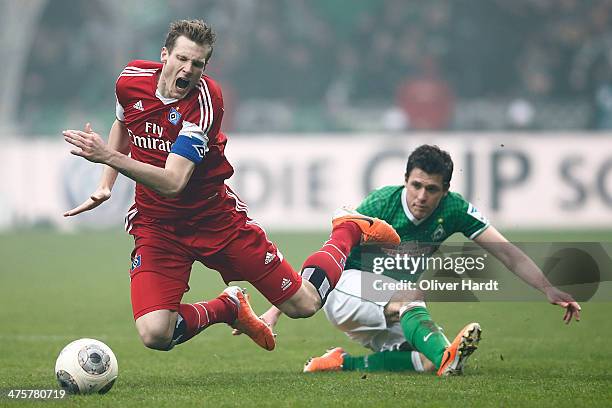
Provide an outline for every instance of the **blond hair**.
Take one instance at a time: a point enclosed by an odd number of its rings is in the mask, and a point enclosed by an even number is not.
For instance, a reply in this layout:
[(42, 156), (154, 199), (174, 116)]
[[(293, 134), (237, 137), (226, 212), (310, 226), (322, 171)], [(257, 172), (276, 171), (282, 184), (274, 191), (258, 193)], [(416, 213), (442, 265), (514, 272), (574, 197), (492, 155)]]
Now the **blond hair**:
[(213, 45), (216, 39), (216, 35), (208, 24), (201, 20), (196, 19), (194, 20), (179, 20), (171, 23), (169, 29), (164, 45), (170, 54), (171, 53), (178, 37), (183, 36), (192, 41), (200, 45), (208, 44), (210, 47), (210, 51), (206, 59), (208, 61), (212, 55)]

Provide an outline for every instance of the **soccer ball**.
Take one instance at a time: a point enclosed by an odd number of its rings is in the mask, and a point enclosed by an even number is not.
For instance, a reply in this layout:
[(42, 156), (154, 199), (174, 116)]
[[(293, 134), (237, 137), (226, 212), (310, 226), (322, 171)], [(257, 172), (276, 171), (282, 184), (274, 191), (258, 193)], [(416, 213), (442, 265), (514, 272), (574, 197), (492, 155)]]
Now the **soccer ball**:
[(55, 368), (55, 374), (60, 387), (70, 394), (86, 394), (95, 393), (104, 394), (111, 389), (118, 375), (118, 365), (116, 357), (110, 348), (102, 342), (94, 339), (84, 338), (72, 342), (63, 348), (56, 361)]

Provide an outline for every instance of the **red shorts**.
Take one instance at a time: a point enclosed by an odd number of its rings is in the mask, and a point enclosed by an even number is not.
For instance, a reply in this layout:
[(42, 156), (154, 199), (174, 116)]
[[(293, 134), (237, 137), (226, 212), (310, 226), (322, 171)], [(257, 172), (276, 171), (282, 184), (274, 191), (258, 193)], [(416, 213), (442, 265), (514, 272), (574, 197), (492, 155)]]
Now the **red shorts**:
[(150, 218), (138, 213), (134, 206), (126, 218), (126, 230), (134, 236), (135, 247), (132, 252), (131, 281), (131, 299), (135, 319), (154, 310), (177, 310), (184, 293), (189, 290), (188, 284), (193, 262), (197, 260), (207, 267), (218, 271), (226, 284), (232, 281), (248, 281), (274, 305), (281, 304), (295, 294), (301, 284), (301, 278), (283, 257), (274, 244), (268, 240), (264, 230), (246, 215), (246, 208), (230, 190), (218, 198), (227, 201), (230, 210), (199, 220), (186, 219), (180, 220), (161, 220)]

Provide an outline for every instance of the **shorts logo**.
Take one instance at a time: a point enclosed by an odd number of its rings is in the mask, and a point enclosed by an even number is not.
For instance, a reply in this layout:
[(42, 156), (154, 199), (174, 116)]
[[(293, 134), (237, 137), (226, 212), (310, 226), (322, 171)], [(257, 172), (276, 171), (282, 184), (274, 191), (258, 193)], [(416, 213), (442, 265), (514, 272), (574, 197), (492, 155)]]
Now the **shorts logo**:
[(141, 255), (139, 254), (132, 259), (131, 267), (131, 271), (132, 271), (141, 266)]
[(274, 260), (275, 256), (273, 253), (267, 252), (266, 255), (264, 264), (267, 265)]
[(283, 278), (281, 285), (282, 292), (283, 291), (284, 291), (291, 286), (293, 282), (286, 278)]
[(172, 107), (169, 112), (168, 115), (168, 121), (174, 125), (176, 126), (181, 118), (181, 114), (178, 111), (178, 110), (173, 107)]

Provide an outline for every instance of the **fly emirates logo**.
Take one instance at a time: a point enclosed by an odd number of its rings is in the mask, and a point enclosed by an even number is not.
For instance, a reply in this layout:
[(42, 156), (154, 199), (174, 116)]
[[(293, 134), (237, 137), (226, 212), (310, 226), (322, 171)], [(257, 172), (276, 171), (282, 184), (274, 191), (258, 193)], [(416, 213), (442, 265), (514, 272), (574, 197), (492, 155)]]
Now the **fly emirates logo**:
[[(163, 151), (164, 152), (170, 152), (172, 144), (169, 140), (164, 140), (162, 137), (164, 132), (164, 128), (154, 123), (145, 122), (145, 131), (148, 136), (140, 136), (135, 134), (128, 128), (128, 133), (134, 145), (140, 148)], [(150, 136), (152, 134), (155, 136)]]

